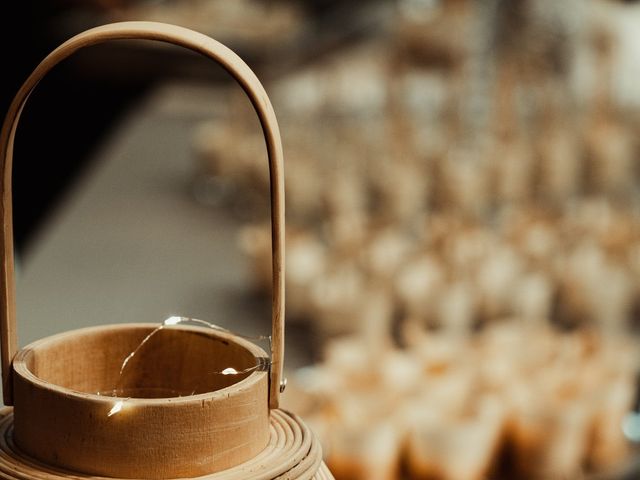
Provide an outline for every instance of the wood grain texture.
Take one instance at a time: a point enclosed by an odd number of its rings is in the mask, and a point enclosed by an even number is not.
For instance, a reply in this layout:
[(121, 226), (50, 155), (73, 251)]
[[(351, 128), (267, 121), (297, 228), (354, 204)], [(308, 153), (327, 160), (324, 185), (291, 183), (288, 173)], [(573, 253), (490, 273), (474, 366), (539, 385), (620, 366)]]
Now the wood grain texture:
[[(198, 476), (226, 470), (254, 458), (267, 446), (269, 438), (268, 375), (266, 353), (256, 345), (230, 334), (193, 327), (172, 327), (158, 331), (130, 361), (129, 375), (125, 369), (119, 388), (126, 392), (115, 398), (108, 394), (118, 384), (120, 367), (127, 356), (156, 326), (152, 324), (125, 324), (87, 328), (55, 335), (35, 342), (19, 352), (14, 359), (14, 441), (21, 451), (43, 463), (70, 471), (112, 477), (157, 479)], [(239, 375), (217, 374), (230, 366), (240, 372), (256, 365), (265, 366)], [(109, 416), (111, 409), (121, 401), (121, 411)]]
[[(283, 410), (272, 410), (270, 416), (269, 439), (267, 447), (252, 459), (242, 464), (222, 472), (205, 475), (197, 478), (203, 480), (333, 480), (333, 477), (322, 460), (322, 451), (316, 438), (300, 418)], [(52, 468), (28, 457), (14, 444), (12, 432), (13, 424), (12, 408), (0, 409), (0, 478), (8, 480), (67, 480), (71, 478), (82, 478), (88, 480), (106, 480), (107, 477), (89, 475), (78, 477), (76, 473)]]
[(6, 116), (0, 135), (0, 159), (3, 178), (0, 205), (1, 226), (0, 271), (1, 278), (0, 293), (0, 339), (4, 401), (7, 406), (13, 404), (11, 363), (17, 350), (16, 328), (15, 293), (12, 205), (12, 191), (11, 187), (13, 152), (15, 134), (22, 110), (31, 92), (42, 78), (56, 65), (79, 49), (112, 40), (125, 39), (142, 39), (159, 41), (178, 45), (199, 53), (215, 61), (228, 71), (239, 83), (249, 98), (260, 120), (266, 144), (269, 162), (271, 189), (272, 253), (273, 272), (272, 323), (272, 344), (269, 395), (269, 408), (278, 408), (284, 356), (284, 204), (283, 152), (278, 124), (271, 104), (263, 87), (251, 69), (232, 51), (218, 42), (202, 34), (177, 26), (152, 22), (123, 22), (95, 28), (82, 33), (70, 39), (55, 50), (42, 61), (24, 83), (13, 101)]

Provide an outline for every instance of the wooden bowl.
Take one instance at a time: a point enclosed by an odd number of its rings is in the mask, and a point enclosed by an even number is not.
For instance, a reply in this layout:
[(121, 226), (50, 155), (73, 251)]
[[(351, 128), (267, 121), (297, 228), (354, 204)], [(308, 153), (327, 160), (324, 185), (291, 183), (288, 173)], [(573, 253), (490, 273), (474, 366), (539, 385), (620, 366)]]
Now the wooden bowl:
[[(26, 454), (48, 464), (76, 472), (121, 478), (170, 478), (201, 475), (220, 471), (250, 460), (266, 447), (269, 437), (268, 380), (268, 356), (263, 350), (249, 342), (229, 334), (201, 328), (178, 327), (164, 328), (153, 335), (127, 364), (122, 377), (120, 398), (109, 396), (119, 381), (122, 362), (157, 325), (126, 324), (96, 327), (67, 332), (40, 340), (21, 350), (14, 359), (14, 439), (17, 446)], [(218, 373), (230, 367), (239, 372), (257, 366), (256, 370), (236, 375), (225, 375)], [(122, 409), (110, 415), (117, 403)]]

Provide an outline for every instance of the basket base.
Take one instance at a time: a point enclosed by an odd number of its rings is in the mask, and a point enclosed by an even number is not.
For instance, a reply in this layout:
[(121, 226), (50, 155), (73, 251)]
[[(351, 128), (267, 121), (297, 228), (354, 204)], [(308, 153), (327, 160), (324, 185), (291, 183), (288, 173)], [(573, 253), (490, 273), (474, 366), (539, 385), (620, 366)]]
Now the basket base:
[[(250, 461), (227, 470), (208, 475), (196, 477), (200, 480), (275, 480), (282, 477), (303, 480), (333, 480), (333, 476), (322, 461), (322, 451), (319, 443), (308, 427), (295, 415), (282, 410), (272, 410), (270, 417), (270, 439), (266, 448)], [(0, 477), (9, 480), (67, 480), (78, 477), (77, 473), (59, 470), (32, 459), (22, 453), (13, 442), (13, 409), (9, 407), (0, 409)], [(94, 480), (102, 480), (103, 477), (90, 477)]]

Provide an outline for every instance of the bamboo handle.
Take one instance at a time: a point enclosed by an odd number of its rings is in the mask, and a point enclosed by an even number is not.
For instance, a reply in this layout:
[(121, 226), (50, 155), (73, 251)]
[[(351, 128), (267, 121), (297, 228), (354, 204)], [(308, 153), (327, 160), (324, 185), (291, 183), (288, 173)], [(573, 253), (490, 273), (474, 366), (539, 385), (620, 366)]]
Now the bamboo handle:
[(219, 63), (241, 86), (249, 98), (260, 120), (267, 148), (270, 172), (271, 192), (272, 253), (273, 277), (272, 310), (272, 335), (269, 404), (270, 408), (278, 408), (281, 389), (284, 351), (284, 196), (283, 153), (278, 124), (272, 106), (262, 85), (251, 69), (232, 51), (222, 44), (204, 35), (185, 28), (156, 22), (121, 22), (102, 26), (88, 30), (68, 40), (52, 52), (38, 65), (19, 90), (8, 111), (0, 135), (0, 158), (3, 177), (0, 210), (2, 221), (2, 247), (0, 251), (1, 284), (0, 313), (0, 335), (4, 404), (13, 405), (11, 371), (13, 358), (17, 352), (12, 202), (12, 163), (15, 132), (23, 108), (30, 94), (40, 81), (53, 67), (79, 49), (111, 40), (126, 39), (143, 39), (160, 41), (181, 46), (201, 54)]

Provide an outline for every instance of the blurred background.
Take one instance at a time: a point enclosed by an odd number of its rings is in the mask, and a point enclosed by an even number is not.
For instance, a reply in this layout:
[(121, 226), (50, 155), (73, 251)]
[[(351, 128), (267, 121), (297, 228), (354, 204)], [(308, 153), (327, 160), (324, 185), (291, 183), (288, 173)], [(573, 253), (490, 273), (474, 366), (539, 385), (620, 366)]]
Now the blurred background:
[[(263, 81), (279, 119), (285, 149), (287, 210), (287, 407), (301, 414), (321, 439), (326, 459), (337, 480), (433, 479), (437, 480), (639, 478), (640, 407), (638, 398), (640, 294), (640, 5), (630, 0), (357, 0), (263, 0), (61, 0), (12, 2), (3, 16), (3, 112), (24, 79), (46, 54), (69, 37), (89, 27), (121, 20), (152, 20), (178, 24), (208, 34), (239, 53)], [(63, 63), (41, 83), (26, 107), (17, 136), (14, 187), (20, 343), (86, 325), (135, 321), (160, 322), (173, 314), (201, 318), (248, 335), (264, 334), (269, 328), (270, 257), (268, 164), (258, 122), (246, 98), (221, 68), (180, 49), (153, 43), (124, 41), (88, 48)]]

